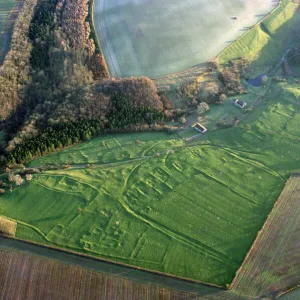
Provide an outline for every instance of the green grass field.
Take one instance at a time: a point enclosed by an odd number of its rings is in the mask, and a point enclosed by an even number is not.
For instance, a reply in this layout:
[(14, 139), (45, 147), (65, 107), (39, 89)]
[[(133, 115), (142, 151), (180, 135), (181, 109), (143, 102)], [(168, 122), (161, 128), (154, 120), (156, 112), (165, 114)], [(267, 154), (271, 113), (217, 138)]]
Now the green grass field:
[[(226, 46), (247, 30), (248, 27), (253, 25), (274, 8), (274, 2), (267, 0), (241, 1), (237, 0), (219, 1), (194, 0), (186, 2), (178, 0), (169, 1), (155, 0), (126, 1), (118, 0), (113, 2), (105, 0), (95, 0), (95, 26), (98, 33), (111, 76), (115, 77), (138, 76), (144, 75), (152, 78), (182, 71), (205, 62), (213, 58)], [(238, 20), (233, 20), (232, 16), (238, 16)]]
[[(297, 98), (298, 86), (290, 82), (275, 85), (259, 110), (254, 111), (242, 125), (231, 129), (212, 132), (204, 138), (182, 147), (183, 142), (175, 135), (159, 134), (113, 135), (99, 138), (36, 161), (34, 165), (74, 160), (78, 164), (92, 162), (111, 163), (118, 162), (114, 165), (102, 165), (89, 169), (76, 165), (72, 169), (46, 172), (35, 176), (31, 183), (18, 188), (2, 197), (0, 204), (2, 214), (35, 227), (39, 236), (56, 245), (139, 266), (199, 280), (223, 285), (230, 282), (243, 260), (255, 237), (265, 220), (291, 171), (300, 169), (298, 138), (299, 132), (298, 126), (300, 109)], [(28, 231), (24, 233), (24, 226), (17, 230), (17, 237), (26, 238)], [(158, 151), (162, 154), (156, 157)]]
[[(299, 84), (292, 78), (283, 83), (270, 83), (264, 91), (265, 95), (260, 104), (236, 127), (224, 130), (210, 131), (207, 135), (186, 143), (179, 135), (162, 133), (143, 133), (103, 136), (31, 162), (31, 167), (59, 163), (68, 163), (73, 166), (69, 169), (49, 171), (34, 175), (32, 181), (0, 197), (0, 214), (18, 220), (17, 237), (38, 241), (145, 268), (216, 284), (223, 285), (231, 282), (273, 206), (291, 172), (300, 170), (300, 108), (299, 101), (300, 91)], [(252, 61), (259, 67), (261, 74), (268, 62), (280, 60), (280, 56), (271, 52), (270, 57), (264, 55), (258, 56)], [(271, 39), (278, 42), (292, 30), (282, 21), (282, 26), (276, 30)], [(224, 113), (210, 110), (211, 120)], [(298, 25), (298, 15), (294, 14), (290, 24)], [(186, 129), (185, 137), (195, 134), (190, 129)], [(87, 163), (96, 165), (89, 168), (85, 167)], [(227, 101), (224, 107), (233, 108)], [(267, 44), (266, 49), (273, 44)]]
[(293, 28), (298, 28), (300, 23), (299, 15), (299, 3), (288, 0), (282, 0), (279, 8), (270, 15), (261, 23), (255, 26), (239, 39), (223, 51), (219, 56), (219, 63), (224, 64), (233, 59), (243, 57), (247, 59), (250, 63), (249, 71), (250, 75), (255, 76), (266, 73), (276, 66), (287, 48), (297, 46), (299, 39), (298, 31)]

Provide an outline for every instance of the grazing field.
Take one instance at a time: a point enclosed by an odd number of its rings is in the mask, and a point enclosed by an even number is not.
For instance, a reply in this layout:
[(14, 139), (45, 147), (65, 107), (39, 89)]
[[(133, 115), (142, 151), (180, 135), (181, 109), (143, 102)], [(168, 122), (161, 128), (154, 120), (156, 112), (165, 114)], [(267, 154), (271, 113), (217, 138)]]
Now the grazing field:
[[(254, 111), (239, 127), (213, 132), (197, 140), (185, 142), (174, 135), (154, 133), (103, 136), (41, 159), (31, 165), (41, 165), (65, 161), (72, 164), (72, 158), (76, 163), (70, 169), (49, 171), (34, 175), (31, 182), (1, 196), (0, 203), (1, 214), (14, 219), (18, 222), (17, 237), (39, 241), (109, 259), (141, 267), (221, 285), (230, 283), (264, 222), (291, 171), (300, 170), (299, 149), (299, 124), (300, 109), (297, 98), (300, 93), (297, 84), (291, 81), (274, 85), (258, 111)], [(94, 167), (84, 168), (87, 162), (97, 163)]]
[[(18, 224), (16, 237), (27, 239), (135, 266), (223, 286), (231, 282), (265, 221), (292, 171), (300, 171), (300, 107), (299, 102), (300, 90), (298, 81), (290, 77), (285, 83), (269, 83), (258, 91), (265, 91), (257, 108), (247, 115), (238, 126), (223, 130), (211, 130), (204, 136), (186, 140), (181, 138), (196, 134), (188, 127), (181, 135), (162, 133), (146, 133), (106, 135), (33, 161), (30, 166), (43, 166), (47, 164), (66, 163), (72, 166), (68, 169), (46, 171), (33, 175), (33, 180), (0, 197), (0, 215), (14, 219)], [(270, 57), (263, 55), (256, 57), (254, 61), (262, 75), (264, 68), (272, 59), (278, 63), (277, 53), (271, 52)], [(288, 35), (291, 30), (284, 21), (279, 29), (274, 31), (272, 39), (279, 44), (282, 36)], [(297, 16), (294, 12), (291, 21), (298, 29)], [(290, 275), (289, 270), (281, 270), (282, 277)], [(290, 4), (283, 0), (286, 9)]]
[(254, 297), (269, 296), (275, 296), (279, 291), (283, 291), (299, 284), (300, 278), (299, 234), (300, 226), (300, 202), (299, 197), (300, 179), (299, 175), (293, 175), (289, 180), (286, 185), (269, 216), (263, 228), (259, 233), (252, 247), (231, 286), (232, 290), (239, 290), (242, 294)]
[(105, 164), (113, 162), (123, 162), (126, 160), (141, 158), (146, 158), (152, 156), (157, 153), (166, 153), (167, 149), (171, 149), (174, 147), (184, 146), (184, 142), (175, 135), (169, 135), (165, 133), (134, 133), (130, 134), (120, 134), (101, 136), (85, 143), (80, 144), (60, 152), (45, 156), (35, 160), (30, 163), (32, 167), (41, 165), (58, 163), (63, 164)]
[[(144, 75), (150, 77), (156, 77), (179, 72), (208, 61), (216, 55), (237, 37), (244, 33), (248, 28), (260, 20), (264, 15), (272, 10), (279, 3), (269, 0), (251, 0), (211, 1), (201, 0), (183, 1), (179, 0), (167, 1), (157, 0), (121, 1), (95, 0), (95, 10), (94, 15), (95, 27), (101, 42), (105, 57), (111, 76), (117, 77), (136, 76)], [(237, 15), (236, 21), (232, 18)]]
[[(54, 294), (56, 299), (103, 299), (107, 300), (114, 299), (147, 299), (151, 300), (162, 299), (204, 299), (217, 300), (221, 299), (234, 300), (243, 299), (226, 290), (199, 284), (181, 281), (163, 276), (119, 266), (57, 251), (52, 249), (48, 249), (14, 240), (0, 239), (0, 280), (1, 286), (0, 299), (45, 299), (52, 298)], [(22, 269), (22, 277), (17, 275)]]
[[(94, 168), (82, 168), (75, 165), (73, 169), (51, 171), (36, 175), (29, 184), (1, 197), (1, 212), (32, 227), (47, 241), (55, 245), (81, 251), (126, 263), (175, 275), (223, 285), (231, 281), (270, 209), (279, 190), (272, 187), (280, 186), (283, 181), (280, 175), (250, 158), (238, 149), (232, 148), (224, 148), (210, 144), (170, 149), (168, 142), (164, 151), (160, 156), (153, 154), (134, 161), (126, 161), (113, 165), (101, 165)], [(17, 237), (26, 238), (22, 228), (17, 231)], [(105, 154), (106, 150), (99, 147), (98, 156)], [(147, 151), (151, 153), (153, 145), (151, 140)], [(126, 151), (126, 140), (123, 138), (123, 151)], [(256, 192), (265, 189), (265, 196)], [(240, 181), (250, 183), (245, 188)], [(157, 144), (157, 135), (153, 136)], [(114, 142), (114, 135), (109, 138)], [(269, 194), (269, 200), (264, 199)], [(152, 134), (148, 134), (148, 141)], [(245, 169), (250, 171), (245, 174)], [(259, 180), (260, 175), (264, 180)]]
[(277, 65), (286, 49), (294, 47), (298, 44), (299, 36), (297, 28), (300, 26), (299, 7), (299, 1), (282, 0), (279, 7), (262, 22), (255, 26), (239, 39), (224, 50), (218, 57), (219, 63), (222, 64), (228, 63), (230, 60), (242, 57), (246, 58), (250, 62), (249, 73), (253, 76), (267, 73)]

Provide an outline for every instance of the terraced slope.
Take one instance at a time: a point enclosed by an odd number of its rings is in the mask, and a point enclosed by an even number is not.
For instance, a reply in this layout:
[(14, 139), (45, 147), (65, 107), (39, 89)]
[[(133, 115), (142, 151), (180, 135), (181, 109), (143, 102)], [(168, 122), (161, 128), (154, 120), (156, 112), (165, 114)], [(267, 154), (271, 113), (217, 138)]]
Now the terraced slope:
[(234, 43), (221, 52), (218, 58), (220, 64), (228, 63), (230, 60), (242, 57), (246, 58), (250, 63), (249, 73), (253, 75), (258, 75), (267, 73), (277, 65), (286, 49), (297, 46), (299, 39), (296, 28), (299, 28), (300, 20), (299, 2), (290, 0), (281, 0), (278, 8), (261, 23), (255, 26), (251, 29)]

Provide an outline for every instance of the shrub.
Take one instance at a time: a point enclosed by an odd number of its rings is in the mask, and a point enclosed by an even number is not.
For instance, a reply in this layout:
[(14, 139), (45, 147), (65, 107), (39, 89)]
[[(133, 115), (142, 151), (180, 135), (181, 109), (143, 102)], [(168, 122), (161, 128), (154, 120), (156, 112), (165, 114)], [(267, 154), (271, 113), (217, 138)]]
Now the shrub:
[(180, 123), (182, 124), (186, 124), (187, 122), (187, 120), (185, 116), (182, 116), (180, 119)]
[(205, 102), (200, 102), (200, 103), (197, 108), (197, 114), (200, 115), (204, 114), (204, 113), (210, 109), (209, 105)]
[(15, 236), (16, 231), (17, 223), (6, 218), (0, 216), (0, 233), (1, 233), (8, 236)]

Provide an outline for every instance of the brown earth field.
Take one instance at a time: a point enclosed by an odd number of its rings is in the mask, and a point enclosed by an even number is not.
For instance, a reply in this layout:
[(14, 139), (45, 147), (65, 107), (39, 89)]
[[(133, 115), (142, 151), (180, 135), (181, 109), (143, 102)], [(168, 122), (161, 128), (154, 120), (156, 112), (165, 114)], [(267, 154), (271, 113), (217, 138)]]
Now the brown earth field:
[(300, 174), (295, 174), (291, 176), (282, 192), (262, 229), (258, 234), (256, 239), (243, 264), (237, 274), (231, 285), (232, 289), (240, 292), (244, 295), (255, 298), (260, 297), (275, 297), (283, 291), (290, 289), (300, 283), (300, 254), (299, 250), (300, 242)]
[(227, 290), (180, 280), (159, 275), (106, 263), (38, 246), (25, 243), (12, 239), (0, 238), (0, 299), (7, 299), (11, 300), (18, 299), (26, 300), (39, 299), (53, 299), (57, 300), (64, 299), (76, 300), (87, 299), (115, 300), (119, 299), (142, 300), (176, 300), (191, 299), (216, 300), (220, 299), (231, 300), (245, 299)]

